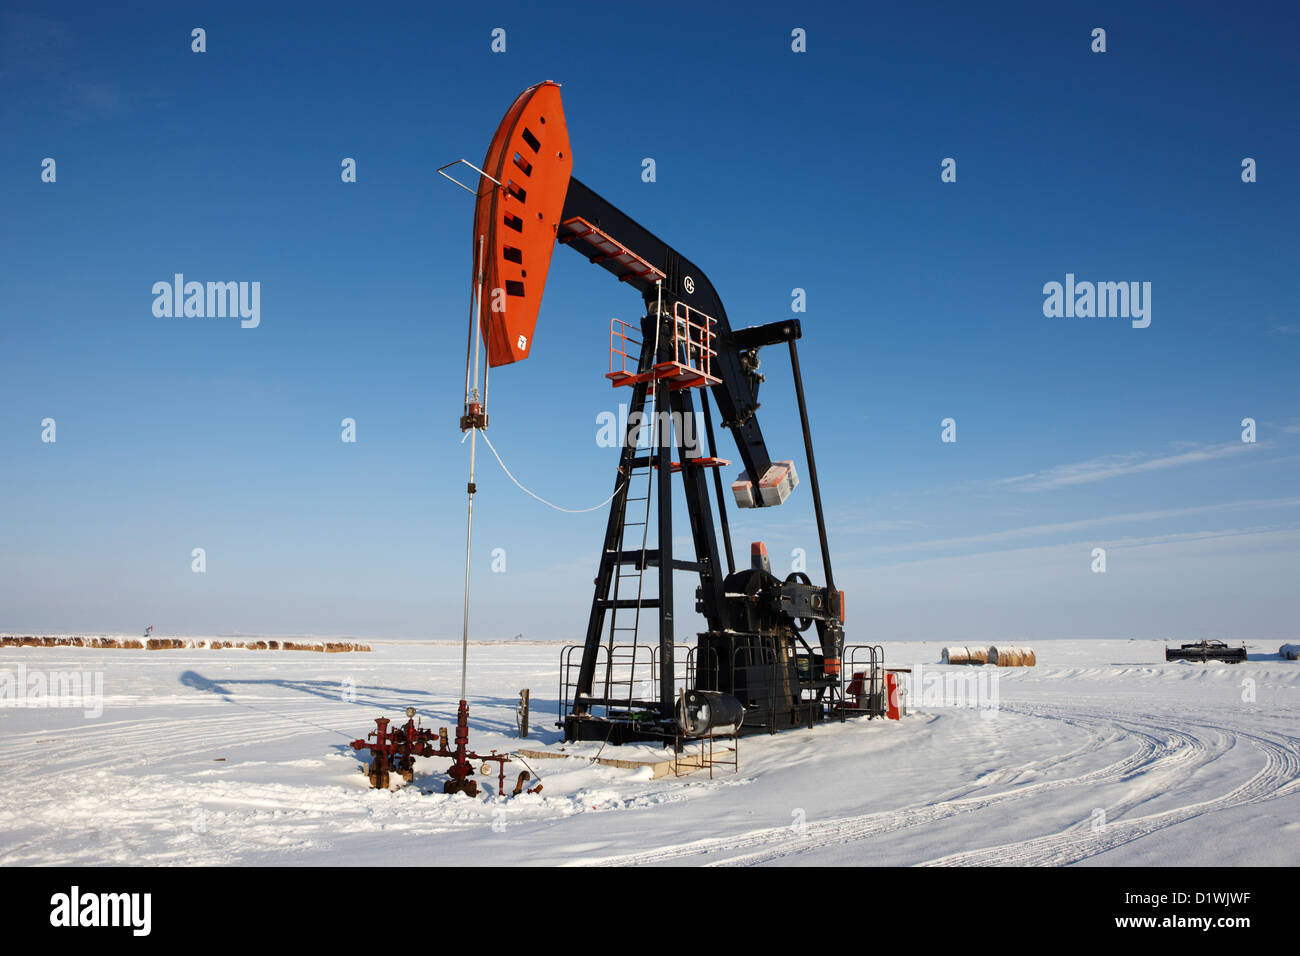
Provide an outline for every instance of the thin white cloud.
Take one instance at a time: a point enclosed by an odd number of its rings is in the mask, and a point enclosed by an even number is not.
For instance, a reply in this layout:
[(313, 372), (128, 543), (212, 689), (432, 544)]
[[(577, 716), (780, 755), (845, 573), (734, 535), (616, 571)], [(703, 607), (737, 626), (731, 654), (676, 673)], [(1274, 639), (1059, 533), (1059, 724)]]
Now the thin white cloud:
[(859, 534), (883, 534), (904, 531), (910, 531), (929, 526), (926, 522), (909, 519), (878, 519), (864, 521), (856, 523), (851, 520), (835, 523), (835, 528), (838, 533)]
[[(1210, 531), (1196, 531), (1154, 536), (1105, 539), (1087, 542), (1086, 547), (1102, 547), (1109, 551), (1135, 551), (1172, 556), (1226, 552), (1259, 551), (1282, 546), (1293, 554), (1300, 554), (1300, 528), (1277, 528), (1261, 526)], [(1081, 550), (1079, 543), (1053, 543), (955, 555), (930, 556), (875, 565), (856, 564), (843, 567), (837, 573), (837, 581), (858, 575), (869, 577), (891, 569), (964, 568), (974, 571), (988, 566), (1004, 569), (1011, 566), (1030, 568), (1046, 567), (1068, 562), (1079, 563)], [(931, 581), (945, 576), (936, 572), (922, 576)]]
[[(1155, 548), (1185, 545), (1197, 546), (1197, 550), (1240, 550), (1243, 544), (1255, 546), (1278, 543), (1292, 543), (1300, 540), (1300, 529), (1262, 526), (1205, 531), (1207, 530), (1131, 538), (1121, 538), (1099, 542), (1099, 546), (1112, 550)], [(1211, 543), (1206, 547), (1199, 547), (1202, 542)]]
[(1103, 526), (1162, 520), (1214, 513), (1223, 513), (1276, 508), (1280, 509), (1300, 507), (1300, 497), (1250, 499), (1206, 505), (1107, 515), (1073, 521), (1027, 526), (982, 534), (869, 548), (867, 552), (899, 552), (961, 548), (977, 545), (986, 545), (1021, 539), (1061, 534)]
[(1193, 447), (1172, 455), (1156, 456), (1138, 452), (1105, 456), (1081, 462), (1058, 466), (1029, 474), (998, 480), (995, 484), (1023, 491), (1041, 491), (1092, 483), (1129, 475), (1141, 474), (1232, 457), (1260, 447), (1267, 447), (1267, 443), (1229, 442), (1217, 445)]

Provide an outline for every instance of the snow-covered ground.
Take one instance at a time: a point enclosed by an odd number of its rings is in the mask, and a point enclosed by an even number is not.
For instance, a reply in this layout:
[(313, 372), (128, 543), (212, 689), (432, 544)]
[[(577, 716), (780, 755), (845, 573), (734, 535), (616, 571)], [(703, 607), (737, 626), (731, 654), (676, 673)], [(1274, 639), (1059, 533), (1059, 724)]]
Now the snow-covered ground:
[[(997, 709), (948, 707), (913, 692), (913, 712), (901, 722), (857, 721), (743, 740), (740, 771), (666, 778), (574, 760), (530, 761), (545, 779), (541, 795), (488, 796), (473, 800), (440, 793), (446, 759), (423, 760), (414, 785), (390, 793), (370, 790), (349, 742), (372, 729), (375, 716), (398, 718), (409, 704), (431, 725), (454, 725), (460, 650), (456, 644), (373, 642), (374, 652), (336, 655), (247, 651), (146, 651), (26, 648), (0, 649), (0, 675), (77, 671), (103, 678), (102, 715), (94, 707), (0, 707), (0, 864), (570, 864), (1085, 864), (1300, 865), (1300, 663), (1276, 658), (1277, 645), (1251, 644), (1251, 661), (1240, 665), (1164, 663), (1162, 641), (1040, 641), (1036, 668), (979, 669), (939, 666), (939, 644), (886, 644), (889, 666), (921, 666), (923, 672), (997, 674)], [(559, 646), (521, 643), (471, 646), (472, 748), (515, 749), (514, 704), (521, 687), (533, 690), (532, 747), (559, 748), (554, 722)]]

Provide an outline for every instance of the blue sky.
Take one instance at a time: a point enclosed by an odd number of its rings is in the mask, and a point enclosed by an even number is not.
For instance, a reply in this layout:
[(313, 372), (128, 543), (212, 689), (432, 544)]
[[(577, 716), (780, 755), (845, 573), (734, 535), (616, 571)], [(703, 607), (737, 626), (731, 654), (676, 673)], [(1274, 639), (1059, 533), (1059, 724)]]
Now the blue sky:
[[(468, 451), (459, 430), (473, 201), (433, 172), (458, 156), (478, 162), (499, 119), (520, 89), (546, 78), (562, 82), (576, 175), (706, 269), (737, 328), (789, 316), (792, 288), (808, 291), (801, 352), (838, 582), (848, 592), (849, 640), (1213, 636), (1271, 639), (1296, 635), (1300, 548), (1300, 347), (1295, 28), (1294, 6), (942, 4), (868, 11), (857, 5), (745, 4), (742, 16), (681, 5), (493, 5), (491, 10), (246, 4), (101, 6), (17, 1), (0, 18), (0, 630), (29, 632), (294, 633), (458, 637)], [(596, 416), (627, 399), (604, 380), (609, 318), (637, 319), (638, 297), (575, 255), (557, 250), (530, 360), (493, 374), (491, 438), (519, 478), (566, 507), (588, 507), (609, 494), (616, 451), (596, 445)], [(485, 457), (476, 509), (474, 636), (581, 639), (605, 514), (558, 515), (524, 496)], [(180, 272), (197, 281), (260, 281), (262, 322), (153, 316), (151, 286)], [(1153, 321), (1044, 317), (1042, 285), (1070, 273), (1082, 280), (1151, 282)], [(762, 537), (781, 571), (799, 546), (820, 575), (808, 485), (779, 510), (732, 515), (737, 547)], [(765, 354), (762, 422), (773, 457), (804, 461), (787, 361), (776, 349)], [(357, 183), (340, 182), (342, 158), (357, 159)], [(191, 53), (191, 28), (207, 30), (207, 53)], [(1107, 29), (1107, 52), (1090, 52), (1092, 28)], [(340, 441), (342, 418), (357, 420), (357, 443)], [(1257, 160), (1258, 182), (1241, 182), (1242, 158)], [(490, 52), (492, 28), (506, 29), (507, 52)], [(957, 160), (957, 182), (939, 181), (943, 158)], [(945, 417), (957, 420), (957, 443), (939, 441)], [(790, 50), (793, 28), (807, 30), (807, 53)], [(189, 569), (194, 547), (206, 549), (206, 574)], [(1090, 570), (1095, 547), (1107, 549), (1107, 573)], [(56, 419), (57, 442), (41, 442), (42, 419)], [(1257, 420), (1257, 442), (1241, 442), (1244, 417)], [(43, 158), (56, 159), (57, 182), (41, 182)], [(505, 549), (506, 573), (491, 572), (492, 548)], [(643, 158), (656, 159), (656, 182), (641, 181)]]

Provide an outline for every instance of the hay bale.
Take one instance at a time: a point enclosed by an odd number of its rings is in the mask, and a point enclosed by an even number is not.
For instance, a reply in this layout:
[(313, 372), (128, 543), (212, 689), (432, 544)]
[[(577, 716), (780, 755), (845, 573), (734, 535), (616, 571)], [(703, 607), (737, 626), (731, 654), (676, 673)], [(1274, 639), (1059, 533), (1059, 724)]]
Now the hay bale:
[(1279, 655), (1282, 659), (1293, 660), (1300, 659), (1300, 644), (1283, 644), (1279, 649)]
[(989, 663), (989, 652), (987, 648), (975, 646), (950, 646), (942, 649), (942, 663), (969, 665), (981, 665)]
[(1017, 646), (1005, 645), (1001, 647), (990, 647), (988, 653), (988, 663), (1003, 667), (1020, 666), (1034, 666), (1036, 662), (1036, 655), (1031, 648), (1022, 648)]
[[(0, 647), (79, 647), (101, 649), (127, 649), (148, 650), (181, 649), (220, 649), (235, 648), (251, 650), (276, 650), (332, 653), (370, 652), (371, 646), (355, 641), (320, 641), (298, 642), (275, 639), (251, 640), (192, 639), (156, 637), (142, 638), (127, 638), (79, 636), (48, 636), (0, 634)], [(978, 649), (959, 648), (964, 652)]]

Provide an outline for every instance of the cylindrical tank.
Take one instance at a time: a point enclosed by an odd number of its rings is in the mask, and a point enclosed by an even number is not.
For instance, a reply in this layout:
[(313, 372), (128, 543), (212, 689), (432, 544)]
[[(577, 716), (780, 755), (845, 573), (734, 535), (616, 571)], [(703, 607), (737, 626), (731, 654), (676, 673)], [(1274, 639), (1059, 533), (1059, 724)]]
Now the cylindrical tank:
[(886, 700), (886, 718), (892, 720), (900, 720), (905, 712), (903, 684), (898, 673), (892, 670), (887, 670), (885, 676)]
[(677, 708), (677, 723), (686, 736), (703, 736), (722, 728), (739, 727), (744, 718), (744, 707), (735, 696), (721, 692), (701, 690), (686, 690), (679, 697)]

